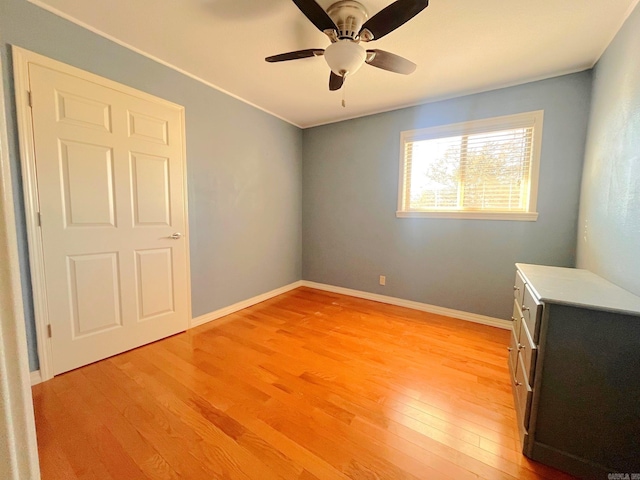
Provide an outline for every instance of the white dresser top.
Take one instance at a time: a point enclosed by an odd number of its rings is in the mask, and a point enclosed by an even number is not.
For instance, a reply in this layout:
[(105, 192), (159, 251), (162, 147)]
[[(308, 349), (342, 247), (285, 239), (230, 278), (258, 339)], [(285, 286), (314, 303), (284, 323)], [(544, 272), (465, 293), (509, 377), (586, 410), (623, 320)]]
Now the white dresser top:
[(516, 263), (518, 269), (524, 277), (526, 282), (541, 301), (618, 312), (640, 316), (640, 298), (593, 273), (587, 270)]

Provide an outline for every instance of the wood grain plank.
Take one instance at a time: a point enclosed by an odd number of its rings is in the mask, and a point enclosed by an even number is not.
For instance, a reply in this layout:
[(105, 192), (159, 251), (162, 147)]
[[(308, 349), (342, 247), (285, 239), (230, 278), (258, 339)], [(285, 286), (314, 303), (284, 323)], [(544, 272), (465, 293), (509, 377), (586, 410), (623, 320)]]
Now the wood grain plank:
[(441, 316), (302, 287), (189, 331), (59, 376), (33, 388), (42, 479), (189, 479), (288, 480), (409, 479), (570, 480), (570, 476), (527, 459), (521, 454), (507, 364), (509, 332)]

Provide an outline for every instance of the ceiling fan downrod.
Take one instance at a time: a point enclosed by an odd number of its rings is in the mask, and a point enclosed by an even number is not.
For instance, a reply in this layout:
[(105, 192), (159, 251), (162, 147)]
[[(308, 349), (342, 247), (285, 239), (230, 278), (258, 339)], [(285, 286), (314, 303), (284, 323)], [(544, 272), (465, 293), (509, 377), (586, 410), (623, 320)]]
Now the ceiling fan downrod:
[(327, 13), (334, 22), (338, 29), (337, 36), (337, 40), (349, 39), (355, 41), (360, 41), (360, 33), (364, 24), (369, 17), (366, 8), (360, 3), (354, 0), (341, 0), (331, 5), (327, 10)]

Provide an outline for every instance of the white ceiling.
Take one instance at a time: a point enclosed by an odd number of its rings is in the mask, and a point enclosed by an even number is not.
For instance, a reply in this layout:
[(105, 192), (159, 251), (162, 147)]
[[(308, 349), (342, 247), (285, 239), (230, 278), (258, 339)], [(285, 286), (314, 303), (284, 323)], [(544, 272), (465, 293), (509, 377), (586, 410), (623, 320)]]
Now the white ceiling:
[[(34, 3), (186, 73), (300, 127), (308, 127), (444, 98), (448, 98), (583, 70), (593, 66), (639, 0), (431, 0), (429, 7), (408, 23), (384, 38), (366, 45), (399, 54), (418, 64), (417, 72), (408, 76), (398, 75), (366, 65), (345, 83), (347, 107), (341, 107), (342, 91), (328, 92), (329, 69), (322, 57), (272, 64), (263, 61), (266, 56), (307, 48), (324, 48), (331, 42), (303, 16), (292, 0), (29, 0)], [(360, 0), (372, 16), (392, 0)], [(317, 0), (325, 9), (335, 0)]]

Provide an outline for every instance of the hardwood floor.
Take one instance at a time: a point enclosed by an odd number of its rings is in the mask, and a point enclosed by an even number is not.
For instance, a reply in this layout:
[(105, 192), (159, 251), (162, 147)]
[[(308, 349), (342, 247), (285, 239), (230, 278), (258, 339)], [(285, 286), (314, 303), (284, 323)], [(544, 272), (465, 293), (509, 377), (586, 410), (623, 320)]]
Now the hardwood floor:
[(337, 479), (559, 479), (572, 477), (524, 458), (518, 451), (519, 444), (507, 365), (508, 331), (402, 308), (306, 288), (300, 288), (215, 322), (54, 378), (33, 388), (42, 479), (278, 479), (322, 480)]

